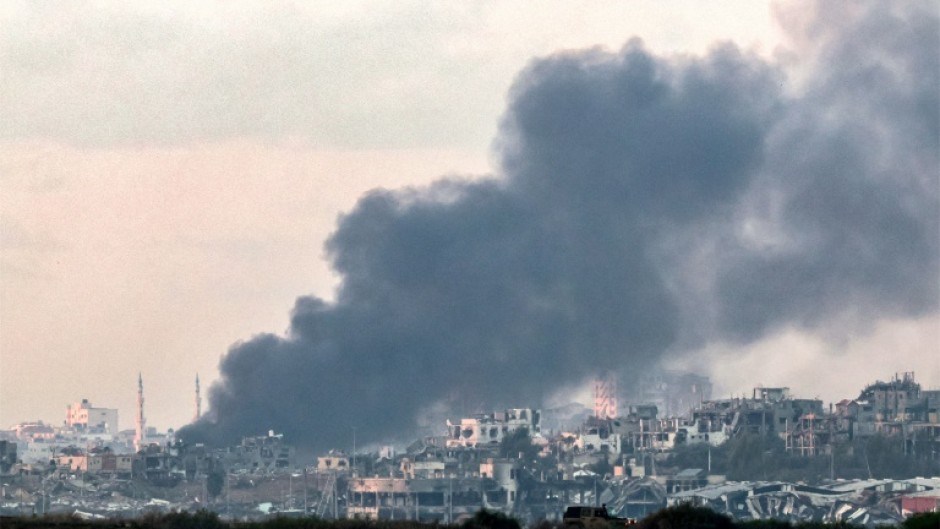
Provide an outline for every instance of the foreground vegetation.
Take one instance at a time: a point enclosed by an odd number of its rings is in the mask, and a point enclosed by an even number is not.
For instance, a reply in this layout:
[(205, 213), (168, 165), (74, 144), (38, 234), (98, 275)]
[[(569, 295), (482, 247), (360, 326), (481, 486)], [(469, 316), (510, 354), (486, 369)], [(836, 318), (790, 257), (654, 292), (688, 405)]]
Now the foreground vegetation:
[[(516, 520), (503, 514), (480, 510), (474, 517), (459, 524), (448, 525), (401, 521), (322, 520), (314, 517), (298, 518), (279, 517), (263, 521), (233, 523), (221, 520), (216, 513), (200, 511), (193, 513), (154, 514), (127, 520), (84, 520), (70, 516), (20, 517), (3, 517), (0, 522), (3, 529), (231, 529), (426, 529), (430, 528), (449, 529), (521, 529), (521, 524)], [(784, 521), (766, 520), (740, 522), (706, 508), (680, 506), (661, 510), (639, 521), (636, 529), (862, 529), (862, 526), (841, 523), (831, 524), (816, 522), (793, 524)], [(913, 516), (896, 527), (903, 529), (937, 529), (940, 525), (940, 512)], [(561, 525), (543, 521), (535, 525), (532, 529), (560, 529)]]

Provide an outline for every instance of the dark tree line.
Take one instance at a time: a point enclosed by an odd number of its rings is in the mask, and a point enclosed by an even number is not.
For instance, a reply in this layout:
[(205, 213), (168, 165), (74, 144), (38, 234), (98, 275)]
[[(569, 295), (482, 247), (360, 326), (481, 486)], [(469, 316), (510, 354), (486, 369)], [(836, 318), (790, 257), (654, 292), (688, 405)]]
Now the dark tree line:
[[(482, 510), (460, 524), (423, 523), (414, 521), (325, 520), (314, 517), (295, 518), (279, 517), (263, 521), (230, 523), (220, 519), (216, 513), (205, 511), (146, 515), (137, 519), (85, 520), (70, 516), (20, 517), (4, 517), (0, 520), (4, 529), (209, 529), (467, 529), (521, 529), (521, 523), (512, 517), (496, 512)], [(683, 505), (660, 510), (639, 521), (637, 529), (862, 529), (862, 526), (843, 523), (830, 524), (819, 522), (792, 523), (774, 520), (764, 520), (740, 522), (706, 508)], [(903, 529), (934, 529), (940, 526), (940, 513), (928, 513), (915, 516), (904, 521), (896, 527)], [(534, 525), (531, 529), (561, 529), (561, 525), (543, 521)]]

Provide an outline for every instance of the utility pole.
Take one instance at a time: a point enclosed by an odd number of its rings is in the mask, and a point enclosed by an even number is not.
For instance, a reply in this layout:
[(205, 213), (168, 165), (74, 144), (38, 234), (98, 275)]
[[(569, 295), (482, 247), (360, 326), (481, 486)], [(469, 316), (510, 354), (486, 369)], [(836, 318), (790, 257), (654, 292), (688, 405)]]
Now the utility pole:
[(334, 520), (338, 519), (338, 506), (336, 494), (336, 480), (334, 476), (332, 488), (333, 512), (333, 518)]
[(830, 480), (834, 482), (834, 448), (832, 444), (830, 444)]
[(900, 427), (902, 434), (902, 454), (906, 455), (908, 454), (906, 432), (905, 422), (903, 418), (901, 418), (900, 423)]

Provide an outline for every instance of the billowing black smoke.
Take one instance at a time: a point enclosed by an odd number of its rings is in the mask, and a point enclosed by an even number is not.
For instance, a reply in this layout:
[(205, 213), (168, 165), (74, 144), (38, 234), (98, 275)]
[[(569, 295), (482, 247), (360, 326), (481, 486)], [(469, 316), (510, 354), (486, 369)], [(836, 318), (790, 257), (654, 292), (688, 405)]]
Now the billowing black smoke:
[[(940, 253), (938, 20), (931, 6), (885, 4), (828, 15), (822, 3), (816, 16), (792, 31), (798, 63), (771, 63), (725, 44), (703, 57), (656, 58), (633, 40), (618, 53), (591, 50), (539, 59), (517, 77), (496, 145), (502, 161), (497, 177), (470, 181), (444, 180), (426, 189), (371, 192), (342, 220), (326, 248), (343, 281), (335, 303), (304, 296), (296, 302), (288, 336), (262, 335), (233, 346), (221, 363), (221, 380), (210, 389), (211, 416), (181, 431), (183, 439), (225, 442), (275, 428), (299, 444), (324, 448), (347, 444), (352, 425), (367, 442), (408, 430), (422, 410), (437, 402), (460, 401), (492, 406), (537, 404), (544, 396), (605, 369), (630, 370), (657, 362), (665, 353), (685, 353), (717, 339), (747, 343), (787, 324), (808, 328), (867, 324), (881, 317), (916, 316), (936, 311)], [(797, 86), (785, 76), (797, 69), (803, 80)]]

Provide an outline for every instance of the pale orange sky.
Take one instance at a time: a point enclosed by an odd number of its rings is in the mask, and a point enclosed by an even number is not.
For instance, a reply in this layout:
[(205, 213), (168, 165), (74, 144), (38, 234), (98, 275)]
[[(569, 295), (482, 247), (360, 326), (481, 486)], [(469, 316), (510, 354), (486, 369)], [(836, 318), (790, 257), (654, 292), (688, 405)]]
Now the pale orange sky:
[[(94, 405), (119, 408), (122, 428), (132, 428), (137, 372), (144, 374), (149, 424), (163, 429), (182, 425), (193, 416), (193, 379), (198, 371), (206, 389), (217, 375), (217, 362), (232, 343), (260, 332), (282, 332), (295, 297), (311, 292), (328, 298), (337, 280), (323, 261), (322, 245), (340, 215), (367, 189), (423, 184), (445, 175), (480, 175), (491, 171), (490, 147), (512, 78), (531, 58), (564, 49), (600, 45), (616, 49), (636, 35), (657, 53), (701, 53), (718, 40), (729, 40), (763, 55), (773, 54), (779, 40), (768, 3), (740, 1), (471, 3), (379, 2), (289, 4), (262, 2), (128, 4), (4, 2), (0, 7), (0, 70), (4, 72), (0, 100), (0, 427), (35, 418), (60, 423), (67, 404), (87, 397)], [(720, 391), (746, 391), (753, 383), (784, 384), (788, 375), (810, 378), (825, 398), (851, 397), (864, 382), (912, 368), (927, 385), (940, 386), (935, 344), (940, 342), (937, 319), (883, 323), (873, 335), (837, 345), (789, 332), (739, 353), (737, 368), (714, 373)], [(775, 379), (750, 373), (783, 347), (801, 358), (854, 359), (851, 377), (778, 370)], [(896, 349), (891, 361), (880, 365), (886, 346)], [(728, 349), (716, 343), (707, 354), (719, 355)]]

